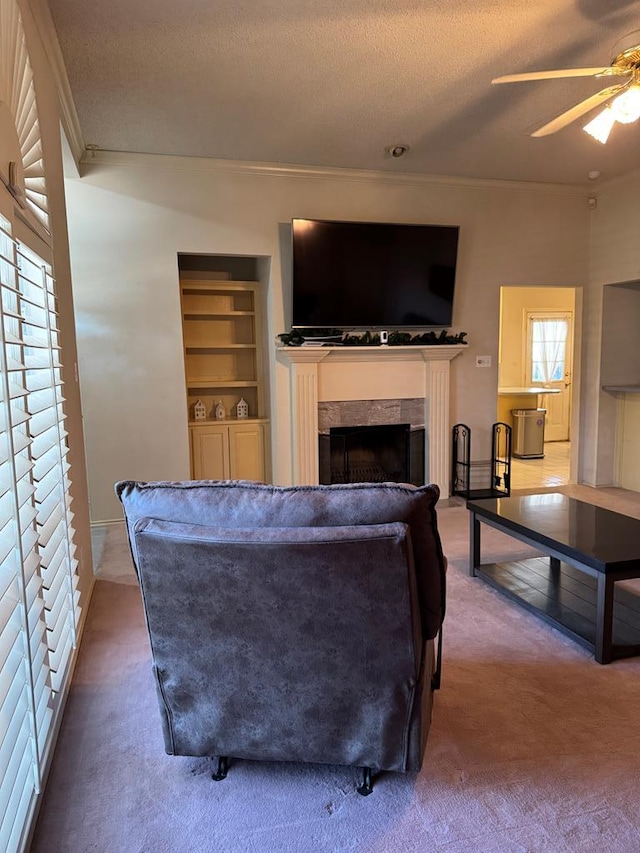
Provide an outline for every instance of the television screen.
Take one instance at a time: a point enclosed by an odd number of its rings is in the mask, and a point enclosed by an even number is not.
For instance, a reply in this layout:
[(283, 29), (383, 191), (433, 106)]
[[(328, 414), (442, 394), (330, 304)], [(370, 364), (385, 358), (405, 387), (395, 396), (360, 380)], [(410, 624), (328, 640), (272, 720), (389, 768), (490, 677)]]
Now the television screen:
[(293, 306), (292, 325), (297, 328), (375, 329), (451, 327), (459, 228), (455, 226), (346, 222), (302, 219), (293, 219)]

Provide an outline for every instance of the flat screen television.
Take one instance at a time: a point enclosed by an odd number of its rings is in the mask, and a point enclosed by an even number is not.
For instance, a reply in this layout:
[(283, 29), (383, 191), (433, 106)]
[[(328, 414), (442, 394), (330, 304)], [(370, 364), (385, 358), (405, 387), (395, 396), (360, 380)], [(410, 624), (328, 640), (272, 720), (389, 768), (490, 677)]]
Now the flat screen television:
[(314, 220), (294, 218), (292, 222), (293, 241), (292, 324), (294, 328), (381, 329), (422, 328), (445, 328), (451, 326), (455, 283), (459, 228), (455, 226)]

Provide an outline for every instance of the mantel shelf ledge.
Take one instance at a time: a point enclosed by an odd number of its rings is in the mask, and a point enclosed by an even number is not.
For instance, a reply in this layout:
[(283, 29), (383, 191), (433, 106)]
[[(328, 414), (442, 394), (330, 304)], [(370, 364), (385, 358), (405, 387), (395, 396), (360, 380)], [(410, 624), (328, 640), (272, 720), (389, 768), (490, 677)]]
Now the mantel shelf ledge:
[(468, 348), (464, 345), (437, 344), (437, 345), (375, 346), (356, 346), (352, 347), (336, 346), (312, 346), (286, 347), (280, 346), (276, 348), (278, 358), (285, 364), (304, 363), (317, 363), (326, 359), (336, 362), (369, 362), (378, 360), (391, 361), (450, 361)]

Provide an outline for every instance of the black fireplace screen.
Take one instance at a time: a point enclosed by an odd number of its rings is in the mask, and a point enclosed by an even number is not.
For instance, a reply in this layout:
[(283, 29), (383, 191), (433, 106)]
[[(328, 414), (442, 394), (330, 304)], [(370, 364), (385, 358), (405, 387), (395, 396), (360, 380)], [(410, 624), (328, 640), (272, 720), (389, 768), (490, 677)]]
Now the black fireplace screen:
[(424, 429), (412, 430), (409, 424), (387, 425), (331, 428), (328, 435), (320, 434), (319, 441), (320, 483), (325, 484), (367, 482), (402, 482), (424, 485)]

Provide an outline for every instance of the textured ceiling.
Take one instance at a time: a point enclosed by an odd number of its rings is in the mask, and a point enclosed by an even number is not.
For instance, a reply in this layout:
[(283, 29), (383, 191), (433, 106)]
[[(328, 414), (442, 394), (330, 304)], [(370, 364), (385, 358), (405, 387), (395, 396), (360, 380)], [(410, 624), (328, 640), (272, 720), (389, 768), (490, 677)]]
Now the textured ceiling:
[[(640, 1), (621, 0), (309, 0), (49, 0), (85, 140), (103, 149), (266, 162), (331, 166), (532, 181), (587, 183), (587, 172), (598, 169), (604, 180), (640, 167), (640, 123), (615, 127), (605, 147), (581, 131), (586, 118), (547, 138), (533, 139), (527, 134), (607, 83), (592, 77), (490, 86), (490, 80), (497, 75), (529, 70), (608, 65), (613, 43), (640, 25)], [(385, 145), (407, 143), (412, 149), (400, 160), (384, 154)]]

